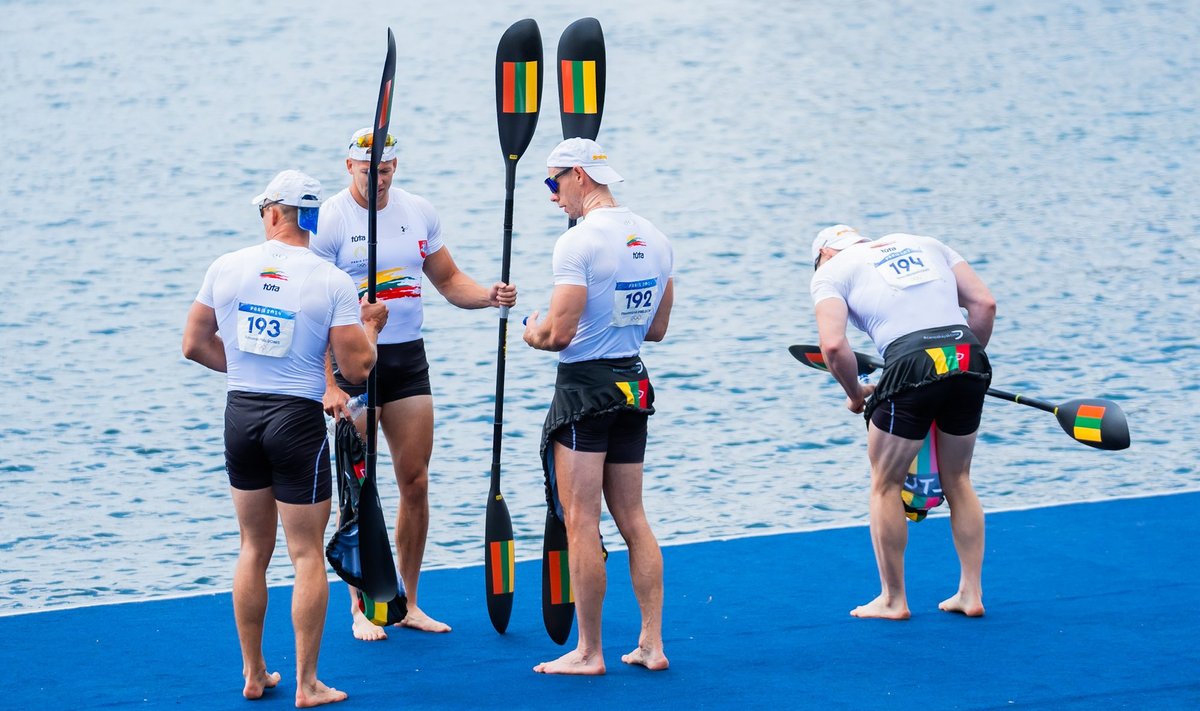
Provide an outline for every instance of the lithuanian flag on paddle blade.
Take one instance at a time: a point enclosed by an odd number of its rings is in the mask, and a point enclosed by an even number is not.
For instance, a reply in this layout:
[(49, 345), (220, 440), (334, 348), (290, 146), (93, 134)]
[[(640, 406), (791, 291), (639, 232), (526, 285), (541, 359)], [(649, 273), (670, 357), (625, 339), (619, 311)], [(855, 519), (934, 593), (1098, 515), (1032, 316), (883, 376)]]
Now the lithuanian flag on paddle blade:
[(1081, 405), (1076, 413), (1073, 430), (1073, 435), (1076, 440), (1087, 442), (1102, 442), (1101, 430), (1103, 418), (1106, 408), (1099, 405)]
[(570, 582), (567, 550), (556, 550), (548, 552), (550, 592), (550, 603), (555, 604), (574, 603)]
[(561, 66), (563, 113), (595, 114), (598, 110), (596, 71), (596, 61), (590, 60), (562, 60)]
[(538, 113), (537, 60), (527, 62), (503, 62), (502, 109), (504, 113)]
[(496, 595), (514, 592), (515, 565), (514, 556), (514, 541), (510, 539), (506, 541), (494, 541), (489, 544), (489, 551), (492, 575), (490, 593)]

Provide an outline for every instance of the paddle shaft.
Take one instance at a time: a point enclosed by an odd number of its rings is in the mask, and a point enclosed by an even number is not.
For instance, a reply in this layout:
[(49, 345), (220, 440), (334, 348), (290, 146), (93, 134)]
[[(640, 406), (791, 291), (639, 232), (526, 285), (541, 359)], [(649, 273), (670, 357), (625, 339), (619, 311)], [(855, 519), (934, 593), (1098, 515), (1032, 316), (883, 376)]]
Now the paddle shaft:
[[(1011, 402), (1036, 408), (1057, 415), (1058, 406), (1048, 402), (1031, 397), (1007, 392), (993, 388), (989, 388), (986, 394), (993, 397)], [(884, 367), (884, 362), (877, 357), (856, 352), (856, 357), (864, 359), (876, 368)]]
[[(506, 354), (506, 342), (509, 308), (501, 305), (500, 310), (498, 332), (496, 388), (490, 492), (494, 497), (499, 491), (501, 461)], [(507, 157), (505, 164), (505, 204), (504, 213), (501, 282), (508, 283), (510, 274), (516, 165), (517, 161)]]

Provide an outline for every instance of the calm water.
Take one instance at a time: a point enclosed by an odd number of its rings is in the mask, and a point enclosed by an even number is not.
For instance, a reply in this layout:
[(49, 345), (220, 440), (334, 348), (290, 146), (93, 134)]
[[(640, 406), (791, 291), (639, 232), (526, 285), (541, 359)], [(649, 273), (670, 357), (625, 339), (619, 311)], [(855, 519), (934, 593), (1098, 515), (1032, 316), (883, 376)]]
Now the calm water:
[[(0, 261), (0, 357), (12, 380), (0, 437), (0, 612), (228, 588), (238, 541), (221, 460), (223, 377), (180, 358), (184, 317), (211, 259), (262, 238), (250, 199), (280, 168), (301, 168), (338, 190), (346, 137), (371, 119), (385, 47), (383, 27), (363, 32), (374, 14), (393, 27), (400, 47), (393, 129), (402, 139), (399, 182), (434, 202), (458, 264), (484, 283), (498, 277), (504, 168), (496, 136), (493, 73), (496, 44), (506, 26), (536, 8), (548, 58), (571, 20), (595, 13), (604, 25), (609, 56), (606, 107), (600, 139), (627, 180), (616, 196), (672, 235), (678, 254), (677, 304), (668, 341), (643, 351), (660, 388), (647, 473), (647, 507), (662, 540), (679, 542), (865, 521), (867, 479), (861, 421), (845, 411), (833, 380), (792, 361), (785, 346), (816, 339), (808, 292), (810, 239), (821, 226), (844, 221), (872, 234), (908, 230), (944, 238), (971, 260), (1000, 300), (992, 347), (996, 386), (1054, 400), (1093, 395), (1121, 401), (1132, 425), (1133, 448), (1103, 453), (1071, 442), (1047, 413), (990, 401), (974, 470), (980, 494), (990, 509), (1195, 488), (1200, 391), (1192, 364), (1197, 356), (1200, 148), (1195, 85), (1200, 66), (1198, 3), (916, 2), (684, 2), (527, 5), (515, 2), (381, 3), (350, 13), (331, 3), (246, 5), (225, 0), (178, 5), (0, 2)], [(457, 311), (430, 291), (425, 317), (438, 417), (428, 566), (455, 566), (480, 562), (495, 370), (495, 312)], [(530, 351), (513, 332), (509, 341), (503, 489), (513, 517), (519, 558), (539, 555), (543, 502), (536, 441), (553, 382), (554, 356)], [(551, 288), (549, 250), (565, 223), (540, 184), (544, 157), (561, 136), (551, 72), (546, 112), (518, 172), (513, 278), (522, 291), (517, 317), (546, 305)], [(383, 486), (386, 509), (396, 506), (394, 487)]]

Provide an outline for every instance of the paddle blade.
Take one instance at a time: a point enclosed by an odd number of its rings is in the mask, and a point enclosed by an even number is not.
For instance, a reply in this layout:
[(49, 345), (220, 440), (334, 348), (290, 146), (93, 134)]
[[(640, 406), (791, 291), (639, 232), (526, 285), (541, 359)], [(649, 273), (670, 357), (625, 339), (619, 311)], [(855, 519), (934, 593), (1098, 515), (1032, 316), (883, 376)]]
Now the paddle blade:
[(598, 134), (602, 117), (605, 91), (606, 63), (604, 39), (601, 25), (597, 19), (589, 17), (576, 20), (564, 30), (558, 44), (558, 81), (560, 114), (563, 138), (582, 137), (595, 140)]
[(512, 611), (515, 573), (514, 540), (510, 515), (506, 504), (497, 487), (493, 487), (488, 498), (485, 522), (485, 583), (487, 608), (490, 619), (496, 631), (502, 634), (506, 631)]
[(1089, 446), (1104, 450), (1120, 450), (1128, 448), (1130, 444), (1130, 435), (1125, 414), (1115, 402), (1103, 399), (1086, 398), (1071, 400), (1056, 407), (1055, 415), (1059, 423), (1067, 434), (1077, 441)]
[(376, 600), (390, 600), (396, 597), (399, 589), (394, 560), (390, 545), (390, 539), (380, 503), (374, 475), (369, 472), (362, 485), (358, 515), (360, 552), (364, 594)]
[(502, 36), (497, 49), (496, 62), (496, 104), (501, 148), (506, 160), (516, 162), (525, 151), (534, 133), (540, 109), (543, 71), (543, 52), (540, 32), (534, 19), (525, 19), (512, 24)]
[(564, 645), (570, 634), (574, 618), (574, 604), (568, 564), (568, 548), (565, 526), (548, 508), (544, 535), (542, 565), (542, 609), (545, 628), (551, 639), (559, 645)]
[(390, 112), (392, 107), (395, 88), (396, 45), (392, 31), (388, 27), (387, 34), (388, 45), (378, 98), (372, 136), (371, 157), (371, 166), (378, 166), (384, 149), (390, 123)]
[[(799, 361), (811, 367), (828, 372), (828, 367), (824, 360), (820, 347), (813, 345), (793, 345), (788, 348), (790, 354)], [(859, 376), (872, 373), (883, 365), (878, 359), (866, 354), (855, 352)]]

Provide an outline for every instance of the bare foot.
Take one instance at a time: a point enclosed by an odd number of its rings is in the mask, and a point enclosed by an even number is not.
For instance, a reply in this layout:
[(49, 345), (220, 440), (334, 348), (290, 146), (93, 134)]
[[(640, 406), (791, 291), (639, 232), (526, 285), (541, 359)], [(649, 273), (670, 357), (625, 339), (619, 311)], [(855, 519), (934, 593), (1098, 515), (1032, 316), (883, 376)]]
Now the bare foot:
[(653, 650), (639, 646), (628, 654), (622, 656), (621, 659), (624, 663), (632, 665), (640, 665), (652, 671), (657, 671), (666, 670), (669, 666), (669, 661), (665, 656), (661, 648)]
[(355, 607), (352, 611), (353, 620), (352, 625), (353, 634), (356, 639), (366, 641), (378, 641), (387, 639), (386, 631), (381, 627), (376, 625), (365, 616), (362, 611)]
[(398, 624), (398, 626), (414, 629), (420, 631), (436, 633), (445, 633), (451, 631), (451, 627), (445, 623), (435, 620), (416, 607), (409, 604), (406, 616)]
[(980, 617), (984, 615), (985, 611), (981, 599), (971, 596), (965, 595), (961, 591), (952, 597), (939, 603), (939, 609), (949, 612), (960, 613), (969, 617)]
[(873, 618), (897, 620), (908, 620), (911, 616), (905, 600), (888, 602), (882, 595), (864, 605), (854, 608), (850, 613), (853, 617), (864, 618)]
[(308, 684), (298, 684), (297, 688), (295, 706), (299, 708), (308, 708), (343, 701), (348, 697), (346, 693), (327, 686), (318, 680)]
[(252, 700), (256, 700), (262, 698), (265, 689), (275, 687), (281, 679), (279, 672), (273, 672), (269, 673), (264, 670), (245, 675), (245, 685), (243, 691), (244, 698)]
[(562, 656), (556, 660), (539, 664), (533, 668), (534, 672), (549, 674), (582, 675), (603, 675), (606, 671), (602, 655), (598, 653), (593, 656), (586, 656), (577, 649)]

